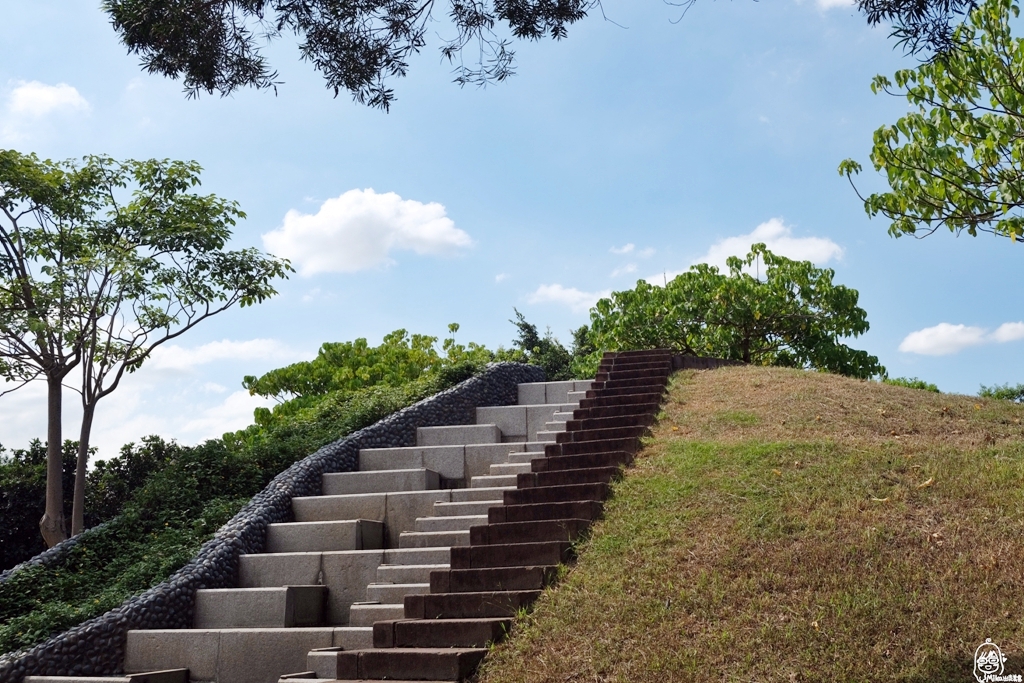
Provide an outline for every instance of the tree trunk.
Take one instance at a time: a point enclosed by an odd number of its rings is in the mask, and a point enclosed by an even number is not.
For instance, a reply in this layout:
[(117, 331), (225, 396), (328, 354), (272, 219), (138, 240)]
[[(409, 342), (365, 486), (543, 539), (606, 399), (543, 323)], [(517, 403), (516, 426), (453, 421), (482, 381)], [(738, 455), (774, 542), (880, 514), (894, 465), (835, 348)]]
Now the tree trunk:
[(62, 407), (62, 385), (59, 378), (47, 378), (48, 396), (47, 415), (48, 419), (47, 438), (47, 472), (45, 512), (40, 521), (41, 534), (48, 547), (52, 547), (67, 538), (63, 506), (62, 471), (62, 433), (61, 429)]
[(84, 531), (84, 509), (87, 467), (91, 429), (95, 408), (95, 402), (84, 406), (78, 451), (74, 492), (72, 516), (72, 537)]

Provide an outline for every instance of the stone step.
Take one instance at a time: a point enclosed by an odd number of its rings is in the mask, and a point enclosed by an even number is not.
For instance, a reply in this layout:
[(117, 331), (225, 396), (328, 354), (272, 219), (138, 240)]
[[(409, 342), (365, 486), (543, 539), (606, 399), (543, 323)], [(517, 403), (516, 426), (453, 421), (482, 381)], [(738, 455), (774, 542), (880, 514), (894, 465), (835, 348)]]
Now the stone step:
[(517, 488), (521, 489), (595, 483), (609, 483), (619, 478), (623, 472), (619, 466), (609, 466), (580, 469), (556, 470), (545, 472), (537, 472), (525, 473), (517, 475)]
[(494, 524), (510, 522), (576, 518), (581, 519), (595, 520), (599, 518), (603, 510), (603, 502), (590, 500), (553, 503), (546, 503), (519, 505), (507, 505), (494, 507), (489, 511), (488, 522)]
[(501, 501), (504, 492), (514, 488), (514, 484), (509, 486), (479, 487), (452, 490), (451, 495), (451, 502), (497, 501)]
[(398, 679), (444, 681), (463, 681), (474, 673), (487, 652), (486, 648), (383, 648), (375, 649), (337, 652), (330, 675), (336, 680), (393, 680)]
[(508, 475), (489, 475), (474, 477), (471, 482), (470, 489), (475, 489), (503, 487), (514, 487), (516, 484), (516, 474)]
[(529, 461), (523, 463), (506, 463), (491, 465), (490, 470), (490, 476), (498, 476), (532, 471)]
[(508, 463), (515, 464), (530, 463), (533, 459), (545, 457), (542, 452), (522, 452), (520, 453), (510, 453), (508, 457)]
[(564, 502), (578, 500), (591, 500), (602, 501), (606, 499), (610, 491), (608, 484), (604, 483), (587, 483), (558, 486), (546, 486), (506, 491), (504, 495), (504, 504), (509, 505), (557, 502)]
[(415, 518), (432, 515), (435, 503), (451, 501), (452, 489), (437, 489), (425, 491), (404, 491), (388, 493), (352, 494), (341, 496), (321, 496), (292, 498), (292, 506), (297, 521), (306, 521), (355, 518), (374, 519), (384, 522), (388, 536), (388, 546), (397, 546), (401, 532), (414, 530)]
[(564, 411), (566, 412), (557, 411), (552, 414), (552, 420), (559, 422), (565, 422), (573, 418), (573, 411)]
[(406, 565), (380, 565), (377, 570), (377, 583), (429, 583), (431, 572), (444, 570), (450, 567), (448, 563), (442, 564)]
[(660, 404), (652, 402), (650, 403), (631, 403), (620, 405), (615, 405), (602, 407), (582, 408), (575, 410), (572, 419), (596, 419), (636, 415), (656, 415), (660, 408)]
[(619, 393), (613, 393), (598, 395), (582, 399), (579, 403), (578, 409), (587, 409), (607, 407), (621, 407), (627, 405), (649, 404), (654, 403), (659, 405), (663, 395), (663, 391), (637, 393), (629, 391), (623, 391)]
[(354, 627), (356, 626), (349, 626), (345, 627), (335, 627), (334, 632), (334, 640), (335, 646), (345, 650), (363, 649), (373, 647), (373, 631), (372, 626)]
[(482, 545), (505, 544), (551, 541), (574, 541), (589, 528), (592, 520), (582, 519), (559, 519), (555, 520), (541, 520), (501, 523), (475, 526), (470, 530), (470, 544), (474, 546)]
[(601, 429), (623, 427), (650, 426), (656, 421), (653, 412), (608, 417), (594, 417), (583, 419), (573, 419), (566, 422), (565, 428), (567, 432), (586, 431)]
[(403, 532), (400, 536), (400, 548), (448, 547), (468, 545), (470, 541), (470, 533), (467, 529), (463, 531), (408, 532)]
[(672, 362), (669, 360), (654, 360), (652, 361), (629, 361), (600, 363), (597, 371), (598, 373), (616, 370), (645, 370), (652, 369), (664, 371), (667, 375), (672, 372)]
[(556, 443), (574, 443), (636, 438), (646, 435), (650, 431), (648, 426), (629, 426), (627, 427), (618, 427), (597, 429), (575, 430), (564, 431), (556, 434)]
[(359, 449), (359, 471), (381, 471), (401, 469), (426, 469), (434, 471), (446, 479), (465, 479), (465, 445), (452, 445)]
[(613, 368), (598, 372), (595, 377), (595, 383), (605, 382), (615, 380), (631, 380), (648, 379), (657, 380), (666, 379), (670, 373), (666, 367), (644, 368), (627, 367), (620, 368), (613, 366)]
[(564, 455), (576, 455), (614, 451), (625, 451), (629, 453), (634, 453), (640, 448), (640, 439), (636, 436), (619, 439), (606, 439), (554, 444), (549, 444), (545, 449), (545, 455), (548, 457)]
[(568, 381), (529, 383), (520, 384), (518, 388), (518, 405), (563, 404), (570, 402), (567, 396), (570, 391), (584, 391), (591, 386), (592, 380), (572, 380)]
[(127, 634), (124, 668), (127, 672), (151, 671), (178, 668), (188, 669), (191, 681), (216, 681), (220, 683), (275, 683), (282, 675), (305, 670), (307, 654), (311, 649), (334, 646), (336, 629), (331, 627), (318, 628), (130, 630)]
[(433, 512), (435, 516), (456, 516), (479, 515), (486, 515), (490, 507), (501, 504), (500, 498), (495, 500), (473, 501), (453, 503), (435, 503)]
[(307, 552), (376, 549), (384, 547), (384, 526), (381, 521), (357, 519), (342, 521), (278, 523), (267, 525), (266, 552), (273, 553)]
[(481, 515), (445, 516), (426, 517), (417, 519), (415, 531), (420, 532), (461, 531), (466, 531), (472, 526), (487, 523), (487, 514)]
[(540, 590), (552, 584), (558, 577), (558, 565), (524, 566), (447, 570), (438, 570), (431, 573), (430, 581), (431, 593), (477, 592), (500, 591)]
[(379, 622), (374, 625), (373, 648), (437, 648), (448, 647), (471, 648), (483, 648), (503, 641), (511, 629), (512, 619), (496, 618), (429, 620), (404, 620)]
[(477, 424), (473, 425), (438, 426), (434, 427), (419, 427), (416, 431), (416, 446), (441, 446), (475, 444), (494, 444), (501, 443), (502, 437), (501, 431), (495, 424)]
[(544, 428), (544, 424), (550, 420), (559, 407), (558, 405), (517, 405), (513, 406), (480, 407), (476, 409), (476, 423), (493, 423), (499, 427), (504, 442), (525, 442), (533, 439), (538, 431)]
[(560, 431), (551, 431), (545, 430), (537, 433), (537, 440), (546, 444), (556, 443), (558, 434), (563, 433)]
[(551, 456), (531, 462), (531, 472), (547, 472), (561, 470), (575, 470), (588, 468), (625, 466), (632, 462), (633, 458), (631, 453), (624, 451), (606, 451), (574, 455)]
[(567, 430), (567, 421), (550, 421), (545, 424), (544, 432), (561, 432)]
[(532, 591), (498, 591), (426, 594), (410, 595), (405, 598), (405, 619), (447, 619), (513, 617), (521, 609), (528, 607), (539, 597), (541, 590)]
[(578, 404), (580, 400), (587, 397), (587, 390), (581, 390), (567, 393), (567, 402), (579, 405)]
[(573, 557), (572, 544), (565, 542), (537, 542), (502, 545), (470, 546), (452, 547), (451, 552), (451, 570), (466, 569), (555, 565), (569, 561)]
[(374, 601), (383, 604), (395, 604), (402, 603), (406, 595), (420, 594), (430, 592), (430, 582), (422, 583), (379, 583), (369, 584), (366, 589), (366, 601)]
[(325, 622), (328, 587), (320, 585), (262, 588), (202, 589), (196, 591), (194, 620), (194, 628), (201, 629), (257, 628), (286, 628), (320, 626)]
[(323, 475), (322, 494), (326, 496), (352, 494), (381, 493), (404, 491), (419, 491), (439, 488), (440, 476), (437, 472), (423, 468), (379, 471), (332, 473)]
[(361, 627), (371, 627), (377, 621), (404, 618), (404, 604), (389, 604), (362, 602), (353, 604), (350, 609), (349, 626)]
[(122, 676), (26, 676), (21, 680), (25, 683), (189, 683), (188, 669), (171, 669), (160, 671), (154, 671), (130, 674)]
[(666, 389), (666, 382), (656, 382), (648, 380), (614, 380), (609, 382), (595, 383), (593, 388), (587, 391), (585, 396), (580, 399), (580, 401), (593, 397), (608, 396), (640, 395), (654, 393), (663, 394)]

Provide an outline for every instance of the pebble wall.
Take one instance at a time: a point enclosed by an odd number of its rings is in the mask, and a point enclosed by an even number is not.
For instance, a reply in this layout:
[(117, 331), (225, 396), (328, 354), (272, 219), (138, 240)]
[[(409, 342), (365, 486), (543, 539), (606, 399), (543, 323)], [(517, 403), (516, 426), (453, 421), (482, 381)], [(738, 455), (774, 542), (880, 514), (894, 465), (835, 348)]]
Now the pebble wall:
[(208, 541), (190, 562), (164, 582), (125, 602), (119, 607), (56, 636), (29, 650), (0, 656), (0, 683), (20, 683), (26, 675), (87, 676), (121, 674), (128, 630), (188, 628), (192, 625), (195, 590), (207, 588), (227, 588), (236, 586), (240, 555), (262, 552), (268, 524), (291, 521), (291, 497), (320, 495), (322, 473), (356, 470), (359, 448), (415, 446), (417, 427), (474, 423), (477, 406), (510, 405), (518, 401), (518, 383), (544, 381), (543, 369), (533, 366), (511, 363), (491, 364), (483, 373), (402, 410), (370, 426), (325, 446), (281, 473)]

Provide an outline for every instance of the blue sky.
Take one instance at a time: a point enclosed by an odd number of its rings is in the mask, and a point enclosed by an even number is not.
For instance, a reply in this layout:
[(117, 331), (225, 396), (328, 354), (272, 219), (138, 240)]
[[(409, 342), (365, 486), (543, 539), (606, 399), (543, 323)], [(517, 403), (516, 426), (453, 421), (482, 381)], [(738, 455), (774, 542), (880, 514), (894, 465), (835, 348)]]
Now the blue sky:
[[(518, 45), (518, 73), (511, 81), (482, 89), (458, 87), (432, 44), (412, 62), (409, 77), (392, 82), (399, 98), (388, 115), (331, 95), (312, 67), (299, 61), (293, 40), (282, 40), (268, 51), (283, 83), (278, 90), (185, 100), (179, 83), (144, 74), (121, 47), (96, 2), (4, 0), (0, 62), (0, 145), (60, 160), (100, 152), (119, 158), (191, 158), (203, 164), (203, 190), (239, 201), (249, 218), (237, 228), (235, 246), (258, 246), (292, 258), (298, 270), (272, 302), (213, 318), (158, 356), (98, 407), (94, 437), (101, 458), (113, 455), (120, 444), (153, 432), (189, 443), (247, 425), (258, 402), (241, 391), (240, 378), (314, 355), (320, 343), (365, 337), (374, 343), (396, 327), (443, 337), (449, 322), (460, 322), (459, 341), (509, 345), (514, 307), (567, 343), (597, 295), (741, 250), (762, 239), (779, 252), (833, 267), (837, 281), (859, 290), (872, 330), (851, 344), (877, 354), (893, 376), (919, 376), (950, 392), (975, 393), (981, 383), (1024, 382), (1022, 308), (1013, 295), (1019, 255), (1008, 241), (937, 234), (925, 240), (888, 238), (884, 220), (868, 220), (857, 197), (835, 168), (847, 156), (866, 164), (873, 130), (905, 112), (906, 102), (870, 93), (871, 76), (915, 64), (895, 49), (884, 28), (869, 28), (853, 8), (835, 0), (698, 2), (679, 22), (680, 10), (659, 0), (606, 0), (607, 22), (597, 14), (570, 29), (568, 40)], [(0, 444), (15, 448), (46, 432), (41, 385), (0, 398)], [(75, 395), (68, 395), (67, 437), (76, 436)], [(866, 191), (884, 187), (869, 170), (859, 180)]]

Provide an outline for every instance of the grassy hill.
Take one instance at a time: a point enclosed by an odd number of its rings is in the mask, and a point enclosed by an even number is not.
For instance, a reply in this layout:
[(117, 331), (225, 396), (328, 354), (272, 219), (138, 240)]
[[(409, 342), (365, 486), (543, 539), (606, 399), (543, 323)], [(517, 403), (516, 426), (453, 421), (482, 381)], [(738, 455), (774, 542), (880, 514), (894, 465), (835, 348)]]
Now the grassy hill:
[(935, 683), (972, 680), (974, 649), (989, 637), (1007, 653), (1006, 674), (1024, 671), (1024, 408), (1007, 402), (929, 392), (797, 370), (745, 367), (677, 374), (654, 434), (605, 507), (605, 517), (579, 547), (579, 561), (560, 584), (544, 593), (532, 613), (519, 619), (512, 638), (492, 652), (479, 676), (482, 683), (560, 681), (907, 681)]

